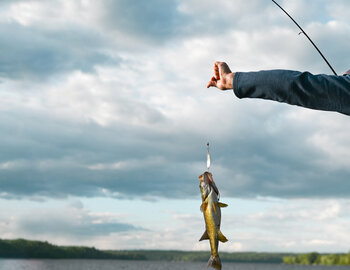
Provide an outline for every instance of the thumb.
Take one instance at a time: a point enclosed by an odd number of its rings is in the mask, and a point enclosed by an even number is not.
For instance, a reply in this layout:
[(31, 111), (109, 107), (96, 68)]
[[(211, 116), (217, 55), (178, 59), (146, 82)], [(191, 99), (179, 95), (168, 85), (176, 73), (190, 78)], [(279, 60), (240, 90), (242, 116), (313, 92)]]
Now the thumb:
[(208, 88), (212, 86), (217, 87), (217, 79), (213, 76), (209, 82), (208, 81), (207, 88)]

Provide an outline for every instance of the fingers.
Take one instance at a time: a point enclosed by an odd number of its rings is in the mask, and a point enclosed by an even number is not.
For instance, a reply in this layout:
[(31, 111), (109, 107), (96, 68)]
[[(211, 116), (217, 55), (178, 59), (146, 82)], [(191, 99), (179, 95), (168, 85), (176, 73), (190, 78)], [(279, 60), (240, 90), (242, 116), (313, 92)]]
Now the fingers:
[(224, 62), (222, 62), (216, 61), (214, 64), (215, 68), (213, 69), (216, 70), (215, 76), (216, 74), (216, 79), (218, 80), (222, 79), (223, 74), (225, 71), (225, 66), (226, 66), (228, 65)]
[(222, 76), (226, 74), (231, 73), (231, 71), (228, 65), (224, 62), (222, 62), (216, 61), (214, 64), (214, 73), (217, 80), (219, 80)]
[(221, 67), (219, 66), (221, 66), (221, 62), (216, 61), (214, 64), (214, 75), (217, 80), (220, 80), (220, 75), (221, 75), (220, 71)]
[(208, 88), (212, 86), (217, 87), (217, 79), (213, 76), (209, 82), (208, 81), (207, 88)]
[(214, 66), (214, 75), (209, 82), (208, 81), (207, 88), (208, 88), (212, 86), (216, 87), (221, 90), (232, 89), (232, 82), (230, 86), (230, 81), (231, 81), (230, 77), (232, 73), (228, 65), (224, 62), (215, 61)]

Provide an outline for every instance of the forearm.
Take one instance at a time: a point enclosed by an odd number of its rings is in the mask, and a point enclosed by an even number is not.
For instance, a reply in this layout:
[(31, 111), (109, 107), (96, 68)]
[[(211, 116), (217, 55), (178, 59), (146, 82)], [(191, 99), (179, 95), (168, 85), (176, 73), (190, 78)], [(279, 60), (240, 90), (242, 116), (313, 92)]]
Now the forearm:
[(242, 98), (260, 98), (272, 100), (319, 110), (334, 111), (350, 115), (350, 76), (313, 75), (308, 72), (303, 72), (283, 70), (269, 70), (271, 71), (247, 72), (236, 72), (233, 79), (233, 89), (237, 97)]

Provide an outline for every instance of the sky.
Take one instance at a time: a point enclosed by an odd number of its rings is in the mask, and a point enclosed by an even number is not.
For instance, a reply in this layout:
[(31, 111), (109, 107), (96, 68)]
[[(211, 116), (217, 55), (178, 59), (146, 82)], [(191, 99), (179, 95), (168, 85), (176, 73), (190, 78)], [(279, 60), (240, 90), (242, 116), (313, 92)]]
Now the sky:
[[(204, 232), (204, 220), (199, 208), (201, 203), (198, 176), (206, 170), (206, 143), (210, 141), (213, 177), (221, 193), (221, 201), (230, 205), (222, 211), (222, 231), (229, 241), (219, 246), (222, 251), (321, 252), (348, 252), (350, 248), (350, 168), (350, 118), (339, 113), (317, 111), (265, 100), (237, 99), (233, 92), (205, 88), (213, 73), (213, 61), (226, 61), (233, 71), (249, 71), (273, 69), (287, 69), (331, 74), (330, 70), (309, 42), (284, 13), (269, 0), (167, 0), (132, 1), (120, 0), (82, 1), (55, 0), (51, 1), (0, 1), (0, 227), (0, 239), (22, 238), (47, 241), (60, 245), (82, 245), (105, 249), (160, 249), (209, 250), (209, 242), (198, 240)], [(347, 0), (279, 0), (280, 4), (300, 23), (339, 74), (350, 68), (347, 55), (350, 44), (350, 7)]]

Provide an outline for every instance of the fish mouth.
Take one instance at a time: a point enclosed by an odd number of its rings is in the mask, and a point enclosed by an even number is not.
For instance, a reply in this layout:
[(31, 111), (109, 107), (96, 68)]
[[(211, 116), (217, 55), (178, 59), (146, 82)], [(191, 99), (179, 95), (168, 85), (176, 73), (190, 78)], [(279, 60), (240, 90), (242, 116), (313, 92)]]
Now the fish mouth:
[(207, 172), (205, 172), (198, 177), (200, 182), (207, 182), (209, 184), (213, 182), (212, 178), (212, 174), (211, 173), (206, 171)]
[(219, 191), (213, 179), (212, 173), (208, 172), (204, 172), (203, 175), (203, 179), (204, 183), (208, 184), (216, 193), (218, 195), (219, 195)]
[(201, 174), (198, 178), (201, 183), (204, 181), (204, 174)]

